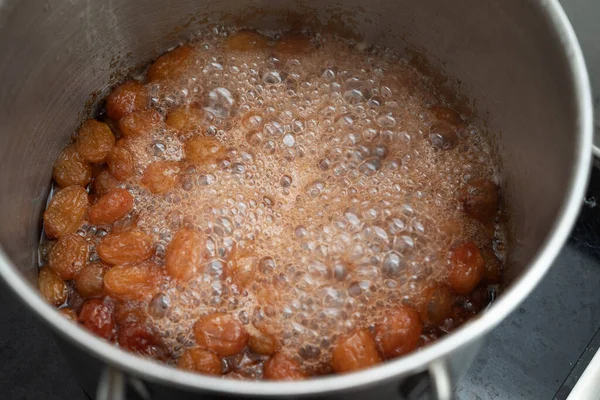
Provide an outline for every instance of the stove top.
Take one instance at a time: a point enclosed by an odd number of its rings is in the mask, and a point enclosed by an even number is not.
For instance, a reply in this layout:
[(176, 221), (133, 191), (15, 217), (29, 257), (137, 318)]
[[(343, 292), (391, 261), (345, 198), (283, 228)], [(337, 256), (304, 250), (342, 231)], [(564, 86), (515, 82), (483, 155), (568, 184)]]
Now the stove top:
[[(489, 336), (480, 354), (464, 377), (458, 383), (456, 393), (458, 400), (565, 400), (600, 345), (600, 248), (600, 169), (595, 166), (581, 214), (569, 240), (545, 278), (528, 299), (496, 329)], [(0, 344), (0, 391), (5, 399), (68, 400), (85, 400), (89, 399), (72, 376), (48, 329), (38, 323), (32, 315), (12, 297), (4, 283), (0, 281)], [(596, 0), (561, 0), (576, 30), (584, 51), (592, 79), (598, 118), (600, 118), (600, 44), (597, 39), (600, 34), (600, 24), (595, 23), (600, 11), (600, 3)]]

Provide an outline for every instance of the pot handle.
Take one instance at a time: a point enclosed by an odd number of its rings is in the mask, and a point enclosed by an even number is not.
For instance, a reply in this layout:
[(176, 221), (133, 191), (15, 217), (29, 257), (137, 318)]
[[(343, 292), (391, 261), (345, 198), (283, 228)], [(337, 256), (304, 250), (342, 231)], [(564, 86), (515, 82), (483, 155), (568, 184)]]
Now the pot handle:
[(96, 391), (96, 400), (126, 400), (126, 392), (127, 386), (128, 384), (141, 400), (150, 400), (151, 396), (148, 390), (140, 380), (135, 378), (129, 377), (123, 372), (111, 366), (106, 366), (101, 375)]

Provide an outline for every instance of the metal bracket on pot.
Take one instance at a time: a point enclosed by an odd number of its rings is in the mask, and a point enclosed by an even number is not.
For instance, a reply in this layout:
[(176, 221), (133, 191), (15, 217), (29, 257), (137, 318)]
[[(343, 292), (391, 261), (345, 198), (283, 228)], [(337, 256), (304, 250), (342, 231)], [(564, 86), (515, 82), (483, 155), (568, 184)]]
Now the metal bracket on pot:
[(429, 371), (432, 390), (435, 396), (434, 398), (438, 400), (452, 400), (454, 397), (454, 386), (451, 372), (445, 360), (441, 359), (433, 362), (429, 365)]
[(151, 396), (148, 390), (139, 379), (128, 377), (122, 372), (111, 366), (106, 366), (102, 374), (96, 390), (96, 400), (126, 400), (126, 394), (128, 385), (132, 388), (135, 394), (142, 400), (151, 400)]
[(399, 391), (403, 399), (410, 400), (450, 400), (454, 399), (454, 386), (451, 372), (445, 360), (441, 359), (435, 361), (430, 364), (428, 370), (407, 378), (402, 384)]
[[(410, 400), (454, 400), (454, 386), (451, 372), (445, 360), (441, 359), (435, 361), (430, 364), (428, 370), (416, 375), (407, 378), (402, 384), (399, 391), (403, 399)], [(102, 374), (96, 390), (96, 400), (126, 400), (126, 393), (128, 385), (141, 400), (151, 400), (151, 396), (148, 390), (139, 379), (128, 377), (122, 372), (111, 366), (106, 366)]]

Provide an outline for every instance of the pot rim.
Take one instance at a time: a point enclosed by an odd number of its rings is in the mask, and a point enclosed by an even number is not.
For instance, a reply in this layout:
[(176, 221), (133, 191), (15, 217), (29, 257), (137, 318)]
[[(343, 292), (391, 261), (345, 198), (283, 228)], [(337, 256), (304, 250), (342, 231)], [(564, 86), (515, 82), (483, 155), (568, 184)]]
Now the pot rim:
[(19, 298), (23, 301), (45, 322), (61, 335), (104, 362), (130, 374), (155, 382), (186, 389), (224, 393), (235, 395), (250, 395), (271, 397), (285, 395), (309, 395), (353, 389), (364, 388), (425, 370), (435, 360), (444, 357), (485, 334), (497, 325), (524, 300), (537, 285), (549, 268), (566, 241), (578, 215), (589, 177), (592, 153), (593, 121), (593, 110), (590, 84), (582, 52), (573, 29), (558, 0), (539, 0), (540, 13), (550, 22), (558, 34), (568, 64), (573, 86), (573, 99), (577, 106), (576, 163), (562, 207), (553, 226), (525, 274), (518, 279), (488, 310), (453, 333), (420, 350), (398, 359), (358, 372), (314, 378), (309, 381), (275, 382), (229, 380), (186, 372), (130, 354), (82, 329), (57, 313), (19, 273), (0, 246), (0, 274)]

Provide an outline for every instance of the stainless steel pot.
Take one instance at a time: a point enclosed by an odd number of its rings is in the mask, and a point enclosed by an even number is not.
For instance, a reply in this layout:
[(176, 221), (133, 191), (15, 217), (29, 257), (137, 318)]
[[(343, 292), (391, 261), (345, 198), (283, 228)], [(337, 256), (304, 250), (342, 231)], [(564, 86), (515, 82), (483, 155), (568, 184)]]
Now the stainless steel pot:
[[(485, 334), (491, 330), (530, 293), (545, 273), (569, 234), (582, 200), (590, 166), (592, 137), (592, 110), (588, 80), (581, 52), (569, 23), (556, 0), (401, 0), (375, 0), (365, 3), (354, 0), (256, 0), (48, 1), (4, 1), (0, 2), (0, 124), (2, 169), (0, 173), (0, 273), (14, 292), (58, 334), (68, 357), (89, 392), (97, 385), (102, 365), (113, 366), (105, 371), (99, 396), (117, 399), (126, 380), (144, 398), (179, 395), (181, 399), (201, 392), (204, 397), (222, 396), (289, 397), (317, 396), (331, 398), (415, 395), (420, 385), (431, 381), (437, 397), (450, 398), (452, 381), (469, 366)], [(62, 318), (38, 296), (36, 289), (36, 248), (40, 232), (40, 217), (48, 193), (52, 163), (85, 113), (83, 103), (94, 104), (99, 89), (102, 95), (119, 76), (115, 71), (144, 63), (204, 25), (217, 22), (251, 25), (258, 28), (284, 28), (301, 24), (357, 34), (369, 42), (399, 49), (412, 48), (426, 54), (434, 68), (441, 68), (462, 83), (459, 89), (471, 97), (492, 132), (498, 132), (493, 144), (503, 165), (503, 186), (511, 216), (512, 241), (505, 293), (487, 312), (449, 336), (416, 353), (365, 371), (299, 382), (285, 383), (231, 381), (186, 373), (127, 354), (93, 336)]]

